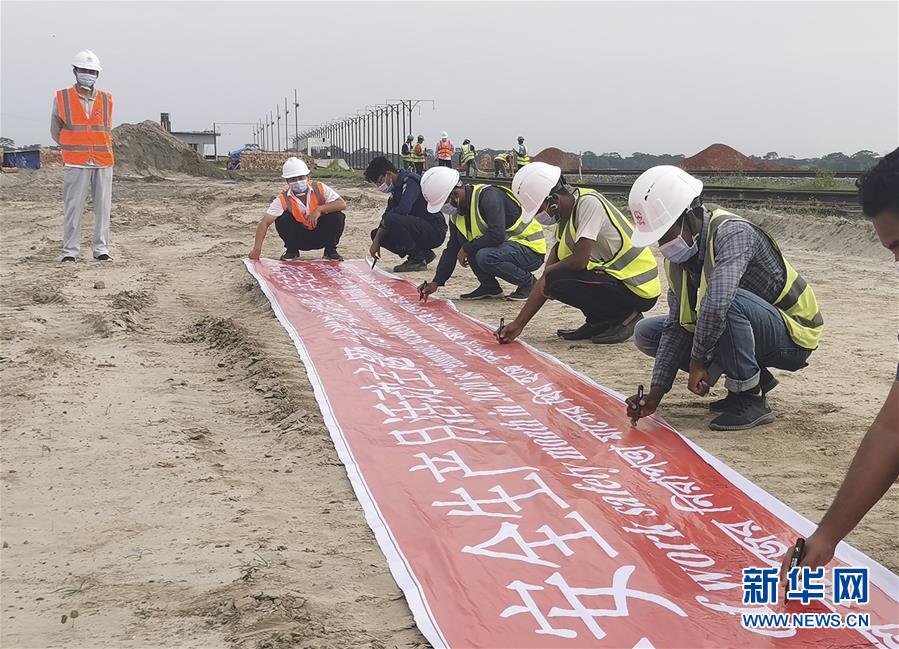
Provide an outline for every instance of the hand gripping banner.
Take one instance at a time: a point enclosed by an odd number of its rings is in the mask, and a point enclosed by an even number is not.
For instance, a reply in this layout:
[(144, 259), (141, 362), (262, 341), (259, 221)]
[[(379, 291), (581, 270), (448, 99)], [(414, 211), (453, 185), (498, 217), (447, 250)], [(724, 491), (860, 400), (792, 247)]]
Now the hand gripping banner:
[[(891, 649), (899, 648), (899, 577), (849, 546), (841, 543), (833, 566), (867, 567), (871, 579), (868, 603), (836, 601), (831, 569), (820, 581), (822, 597), (805, 602), (777, 600), (760, 599), (758, 589), (769, 590), (771, 573), (759, 582), (761, 572), (778, 566), (796, 538), (811, 533), (814, 525), (652, 416), (630, 425), (621, 397), (525, 343), (496, 344), (491, 328), (460, 313), (445, 299), (420, 304), (413, 285), (359, 263), (246, 261), (303, 360), (334, 443), (370, 525), (422, 633), (434, 647), (842, 647), (871, 645)], [(870, 618), (865, 628), (786, 628), (770, 618), (758, 628), (744, 626), (745, 615), (797, 613), (834, 620), (865, 612)], [(755, 591), (748, 594), (743, 570), (755, 568)]]

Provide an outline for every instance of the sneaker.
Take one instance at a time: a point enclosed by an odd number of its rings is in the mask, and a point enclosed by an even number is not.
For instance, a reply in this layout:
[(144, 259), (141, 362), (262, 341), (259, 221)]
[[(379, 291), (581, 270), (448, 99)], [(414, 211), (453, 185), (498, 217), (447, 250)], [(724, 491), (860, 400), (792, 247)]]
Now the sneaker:
[[(104, 253), (100, 255), (94, 256), (94, 260), (104, 262), (112, 262), (113, 260), (110, 255)], [(74, 261), (74, 259), (71, 260)]]
[(588, 339), (600, 334), (609, 328), (606, 322), (596, 323), (586, 322), (576, 329), (561, 329), (557, 330), (557, 335), (564, 340), (575, 341)]
[[(761, 372), (759, 385), (763, 393), (766, 394), (775, 388), (780, 382), (773, 376), (767, 368), (763, 368)], [(728, 391), (727, 397), (714, 401), (709, 404), (709, 410), (712, 412), (725, 412), (730, 406), (734, 399), (739, 393)]]
[(515, 291), (506, 296), (508, 300), (519, 301), (527, 300), (533, 287), (537, 280), (531, 275), (531, 280), (527, 283), (517, 287)]
[(422, 271), (427, 270), (427, 263), (422, 260), (407, 258), (405, 261), (393, 268), (393, 272), (400, 273)]
[(744, 393), (734, 393), (731, 403), (725, 411), (710, 422), (710, 429), (720, 431), (744, 430), (775, 421), (775, 416), (768, 405), (766, 399), (763, 395), (755, 395)]
[(336, 248), (328, 250), (328, 249), (325, 250), (322, 258), (326, 260), (336, 261), (340, 262), (344, 261), (344, 259), (337, 250)]
[(285, 253), (281, 255), (279, 259), (282, 261), (295, 261), (300, 259), (300, 254), (298, 250), (292, 250), (288, 249)]
[(62, 263), (76, 262), (76, 259), (74, 256), (64, 256), (60, 261)]
[(644, 318), (641, 313), (637, 313), (637, 315), (628, 323), (615, 326), (600, 334), (591, 337), (591, 342), (595, 344), (616, 344), (625, 342), (633, 336), (634, 331), (636, 324)]
[(480, 285), (474, 290), (468, 293), (461, 294), (459, 297), (460, 300), (474, 300), (503, 297), (502, 289), (498, 286), (494, 288), (487, 287)]

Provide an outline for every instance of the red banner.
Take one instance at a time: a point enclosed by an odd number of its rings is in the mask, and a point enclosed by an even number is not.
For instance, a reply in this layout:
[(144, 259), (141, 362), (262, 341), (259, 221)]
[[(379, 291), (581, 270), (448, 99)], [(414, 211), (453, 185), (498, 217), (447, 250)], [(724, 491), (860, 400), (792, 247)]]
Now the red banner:
[[(840, 545), (834, 565), (864, 566), (871, 572), (869, 604), (745, 605), (742, 569), (776, 567), (797, 536), (810, 533), (814, 525), (683, 437), (656, 416), (631, 426), (620, 396), (525, 343), (498, 346), (489, 327), (456, 311), (451, 302), (439, 299), (420, 304), (415, 286), (359, 263), (245, 261), (294, 341), (308, 372), (330, 433), (369, 523), (424, 635), (436, 647), (844, 647), (862, 645), (899, 648), (899, 577), (844, 543)], [(805, 611), (871, 614), (866, 629), (744, 629), (742, 614)]]

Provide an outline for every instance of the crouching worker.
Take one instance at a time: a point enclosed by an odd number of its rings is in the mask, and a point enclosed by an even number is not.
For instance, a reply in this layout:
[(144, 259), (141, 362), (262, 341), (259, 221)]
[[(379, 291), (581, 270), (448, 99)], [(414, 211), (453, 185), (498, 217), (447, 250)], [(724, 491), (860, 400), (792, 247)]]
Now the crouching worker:
[(567, 340), (589, 339), (596, 344), (620, 343), (630, 338), (643, 313), (654, 306), (661, 291), (656, 261), (650, 250), (636, 246), (632, 240), (633, 227), (623, 214), (602, 195), (594, 191), (571, 187), (566, 184), (558, 167), (535, 161), (518, 170), (512, 182), (512, 190), (521, 203), (524, 216), (536, 215), (535, 220), (546, 225), (554, 223), (556, 243), (550, 251), (542, 277), (515, 319), (496, 333), (499, 343), (508, 343), (515, 339), (548, 299), (555, 299), (581, 310), (587, 320), (579, 328), (558, 330), (558, 335)]
[(346, 202), (333, 189), (321, 182), (309, 180), (309, 170), (305, 162), (295, 157), (286, 160), (282, 168), (282, 177), (286, 179), (288, 186), (272, 202), (257, 227), (254, 245), (248, 256), (252, 259), (259, 259), (263, 243), (270, 225), (274, 223), (278, 234), (284, 242), (286, 251), (279, 259), (286, 261), (299, 260), (299, 251), (324, 249), (323, 260), (344, 261), (337, 249), (345, 224), (345, 214)]
[(470, 267), (479, 281), (479, 286), (473, 291), (460, 295), (461, 300), (471, 300), (503, 297), (503, 292), (497, 277), (517, 287), (507, 298), (514, 300), (526, 300), (536, 280), (532, 272), (542, 265), (546, 249), (546, 244), (542, 227), (535, 220), (523, 220), (521, 206), (508, 189), (481, 184), (462, 185), (458, 171), (445, 167), (436, 167), (427, 171), (422, 178), (422, 190), (429, 211), (446, 214), (450, 223), (450, 238), (442, 254), (433, 280), (419, 286), (422, 299), (433, 293), (451, 277), (457, 261), (464, 267)]
[(722, 413), (709, 424), (712, 430), (743, 430), (775, 420), (764, 395), (778, 383), (767, 367), (797, 372), (817, 346), (824, 324), (812, 289), (786, 260), (773, 239), (762, 229), (724, 209), (706, 209), (701, 200), (703, 182), (674, 166), (657, 166), (643, 173), (633, 184), (628, 201), (637, 229), (633, 239), (636, 245), (659, 244), (669, 282), (668, 314), (639, 322), (635, 334), (635, 346), (655, 360), (650, 392), (637, 404), (636, 396), (628, 399), (628, 412), (632, 419), (652, 414), (671, 387), (678, 369), (689, 372), (688, 390), (703, 397), (722, 373), (726, 375), (727, 398), (709, 404), (712, 411)]
[(407, 260), (393, 268), (393, 272), (409, 272), (427, 270), (427, 265), (437, 257), (433, 251), (442, 245), (448, 229), (442, 215), (428, 212), (426, 202), (421, 193), (420, 175), (404, 170), (398, 171), (386, 157), (380, 156), (373, 159), (364, 172), (365, 179), (376, 186), (379, 191), (390, 195), (386, 209), (377, 228), (371, 231), (372, 242), (369, 253), (373, 259), (379, 259), (381, 247)]

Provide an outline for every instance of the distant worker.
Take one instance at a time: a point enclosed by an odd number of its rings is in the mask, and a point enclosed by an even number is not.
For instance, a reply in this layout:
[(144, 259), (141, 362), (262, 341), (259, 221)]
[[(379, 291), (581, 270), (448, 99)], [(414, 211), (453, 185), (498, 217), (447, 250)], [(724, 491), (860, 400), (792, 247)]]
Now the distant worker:
[(407, 137), (401, 148), (401, 158), (403, 162), (404, 170), (414, 172), (415, 170), (415, 157), (413, 152), (414, 144), (414, 136), (410, 134)]
[(649, 248), (638, 247), (632, 240), (633, 225), (607, 198), (595, 191), (568, 186), (559, 167), (540, 162), (534, 162), (519, 170), (512, 181), (512, 190), (522, 206), (523, 218), (534, 217), (535, 221), (545, 225), (555, 224), (555, 244), (548, 256), (543, 274), (515, 319), (495, 333), (499, 343), (507, 343), (516, 339), (549, 298), (582, 310), (586, 320), (579, 328), (558, 330), (557, 335), (566, 340), (588, 339), (597, 344), (622, 343), (630, 338), (643, 313), (654, 307), (661, 292), (656, 260)]
[[(706, 208), (702, 200), (703, 183), (678, 167), (664, 165), (651, 168), (637, 178), (630, 191), (629, 204), (637, 229), (633, 239), (635, 245), (659, 244), (668, 278), (668, 315), (647, 319), (636, 326), (635, 345), (655, 360), (651, 388), (640, 403), (640, 415), (651, 415), (671, 388), (678, 368), (689, 373), (688, 390), (703, 397), (723, 372), (728, 397), (711, 403), (710, 410), (721, 414), (709, 423), (712, 430), (743, 430), (773, 421), (775, 417), (766, 400), (766, 394), (779, 383), (767, 368), (773, 367), (792, 372), (801, 369), (818, 345), (824, 324), (813, 290), (784, 257), (775, 240), (761, 228), (736, 215), (719, 208)], [(628, 398), (628, 415), (637, 417), (637, 397)]]
[(415, 172), (420, 176), (424, 173), (427, 163), (427, 153), (426, 146), (424, 142), (424, 136), (420, 134), (417, 136), (417, 140), (413, 148), (413, 159), (415, 167)]
[(503, 297), (503, 291), (496, 278), (512, 283), (517, 288), (507, 297), (512, 300), (526, 300), (536, 281), (533, 272), (542, 265), (546, 250), (546, 243), (541, 225), (534, 220), (523, 220), (521, 206), (508, 188), (481, 184), (463, 185), (456, 170), (437, 167), (427, 171), (422, 180), (422, 192), (428, 203), (427, 210), (436, 213), (443, 212), (450, 221), (450, 238), (441, 256), (433, 280), (419, 286), (422, 299), (435, 292), (449, 280), (457, 263), (470, 268), (479, 281), (479, 286), (473, 291), (460, 295), (461, 300), (472, 300)]
[(471, 143), (469, 139), (465, 139), (460, 149), (459, 160), (462, 173), (467, 176), (477, 177), (477, 169), (476, 158), (477, 152)]
[(512, 157), (510, 153), (499, 153), (494, 158), (494, 178), (505, 177), (510, 175), (511, 165), (510, 161)]
[[(860, 522), (862, 518), (899, 478), (899, 366), (896, 376), (878, 413), (861, 442), (834, 499), (817, 528), (806, 540), (799, 566), (822, 567), (830, 562), (839, 543)], [(895, 270), (899, 273), (899, 149), (895, 149), (858, 179), (859, 199), (864, 212), (871, 220), (882, 245), (894, 255)], [(782, 580), (787, 578), (791, 553), (787, 551), (781, 573)], [(850, 386), (846, 386), (846, 395), (850, 398)], [(870, 395), (870, 390), (865, 386), (866, 395)]]
[(528, 153), (528, 149), (524, 142), (525, 141), (523, 136), (518, 136), (517, 141), (518, 145), (515, 151), (515, 160), (517, 169), (519, 169), (526, 165), (531, 161)]
[(52, 104), (50, 126), (51, 137), (60, 145), (64, 167), (64, 221), (62, 262), (75, 262), (80, 250), (80, 226), (87, 196), (90, 190), (95, 219), (92, 238), (93, 258), (98, 261), (113, 261), (109, 254), (109, 237), (113, 172), (115, 160), (110, 134), (113, 109), (112, 94), (96, 90), (96, 82), (102, 69), (98, 57), (89, 49), (76, 54), (72, 62), (75, 85), (58, 91)]
[(455, 148), (451, 139), (449, 139), (446, 131), (443, 131), (435, 147), (435, 155), (438, 166), (452, 167), (452, 158)]
[(249, 259), (259, 259), (268, 229), (274, 223), (287, 251), (279, 258), (284, 261), (294, 261), (300, 258), (300, 251), (324, 249), (323, 260), (344, 261), (337, 249), (345, 224), (346, 202), (333, 189), (321, 182), (309, 179), (310, 170), (305, 162), (295, 157), (289, 157), (282, 166), (282, 176), (289, 184), (272, 202), (257, 227), (254, 244), (249, 254)]
[(365, 180), (376, 185), (379, 191), (390, 195), (386, 208), (377, 228), (371, 231), (372, 242), (369, 253), (373, 259), (380, 259), (380, 251), (382, 247), (407, 260), (393, 268), (393, 272), (409, 272), (426, 270), (428, 265), (436, 256), (433, 250), (441, 246), (446, 236), (447, 226), (443, 217), (429, 212), (421, 191), (419, 175), (406, 171), (398, 171), (391, 162), (380, 155), (371, 161), (364, 173)]

